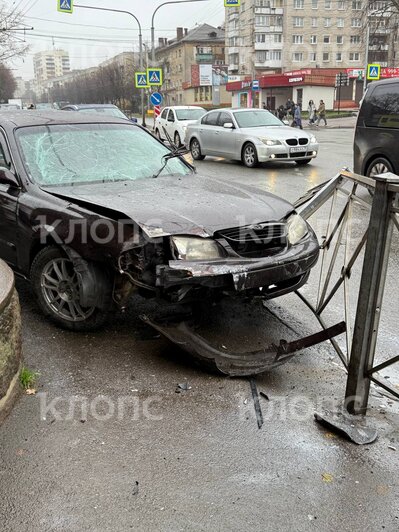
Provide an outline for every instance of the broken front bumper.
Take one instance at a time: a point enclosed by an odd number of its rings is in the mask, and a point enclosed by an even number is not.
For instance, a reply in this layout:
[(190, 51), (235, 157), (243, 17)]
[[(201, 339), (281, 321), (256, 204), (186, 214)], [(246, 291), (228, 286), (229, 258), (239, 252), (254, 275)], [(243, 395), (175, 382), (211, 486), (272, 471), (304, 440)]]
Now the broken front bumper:
[(179, 260), (170, 261), (168, 266), (157, 266), (157, 287), (166, 289), (181, 286), (201, 286), (209, 288), (218, 288), (238, 292), (259, 289), (261, 294), (269, 298), (278, 296), (297, 289), (305, 283), (312, 267), (316, 264), (319, 254), (319, 246), (315, 237), (311, 233), (304, 240), (276, 255), (270, 257), (250, 259), (230, 257), (211, 261), (195, 261), (191, 262)]

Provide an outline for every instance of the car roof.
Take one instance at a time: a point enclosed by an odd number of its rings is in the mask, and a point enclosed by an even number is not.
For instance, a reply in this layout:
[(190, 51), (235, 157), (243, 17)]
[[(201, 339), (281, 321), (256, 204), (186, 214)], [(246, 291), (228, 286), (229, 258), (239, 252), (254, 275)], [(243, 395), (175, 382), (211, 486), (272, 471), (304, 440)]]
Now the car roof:
[(388, 78), (386, 79), (380, 80), (369, 83), (369, 87), (373, 87), (377, 85), (383, 85), (393, 83), (397, 83), (399, 82), (399, 78)]
[(95, 108), (93, 109), (100, 108), (117, 108), (118, 107), (112, 104), (67, 104), (63, 107), (72, 107), (78, 109), (90, 109)]
[(122, 118), (81, 113), (69, 113), (59, 110), (20, 110), (18, 111), (8, 112), (3, 115), (0, 112), (0, 124), (3, 128), (11, 130), (17, 127), (63, 124), (96, 123), (118, 123), (135, 125)]
[(204, 109), (200, 106), (193, 106), (187, 105), (189, 106), (165, 106), (165, 108), (174, 109), (178, 110), (181, 109)]

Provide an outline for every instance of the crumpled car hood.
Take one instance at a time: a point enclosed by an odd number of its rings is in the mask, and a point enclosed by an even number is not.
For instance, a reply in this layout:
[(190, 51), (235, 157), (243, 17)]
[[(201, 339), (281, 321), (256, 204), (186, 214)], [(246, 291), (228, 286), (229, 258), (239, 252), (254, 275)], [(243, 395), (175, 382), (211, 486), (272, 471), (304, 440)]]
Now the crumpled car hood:
[(232, 227), (243, 226), (264, 222), (281, 220), (294, 210), (293, 206), (284, 200), (264, 191), (245, 185), (231, 185), (224, 181), (197, 175), (177, 176), (161, 176), (156, 179), (150, 178), (127, 182), (101, 183), (85, 185), (45, 188), (47, 192), (77, 204), (83, 204), (95, 213), (97, 206), (119, 212), (139, 225), (147, 235), (153, 238), (178, 234), (187, 234), (201, 236), (212, 236), (216, 231)]

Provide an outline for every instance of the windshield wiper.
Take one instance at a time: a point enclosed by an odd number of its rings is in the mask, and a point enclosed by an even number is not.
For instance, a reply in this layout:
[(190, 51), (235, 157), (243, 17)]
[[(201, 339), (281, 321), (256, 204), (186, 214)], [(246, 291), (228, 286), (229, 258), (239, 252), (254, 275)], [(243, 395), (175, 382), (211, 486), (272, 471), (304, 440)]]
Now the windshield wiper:
[(157, 178), (162, 172), (165, 168), (169, 160), (178, 157), (180, 157), (190, 152), (183, 145), (182, 147), (174, 149), (174, 150), (167, 154), (162, 157), (163, 164), (159, 171), (152, 176), (153, 178)]

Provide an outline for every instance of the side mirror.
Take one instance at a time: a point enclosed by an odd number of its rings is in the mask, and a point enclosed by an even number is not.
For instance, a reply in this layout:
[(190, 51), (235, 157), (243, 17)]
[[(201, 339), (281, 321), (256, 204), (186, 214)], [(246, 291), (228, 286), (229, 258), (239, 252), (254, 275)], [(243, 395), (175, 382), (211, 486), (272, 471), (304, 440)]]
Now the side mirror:
[(0, 167), (0, 184), (11, 186), (16, 188), (20, 187), (19, 183), (16, 177), (9, 169), (4, 167)]
[(234, 129), (234, 124), (230, 122), (225, 122), (227, 123), (224, 123), (223, 127), (227, 129)]

